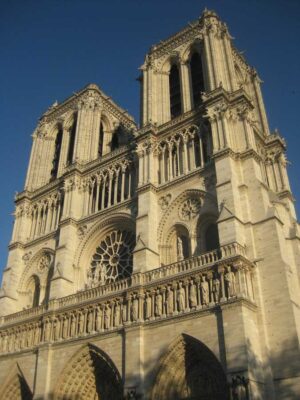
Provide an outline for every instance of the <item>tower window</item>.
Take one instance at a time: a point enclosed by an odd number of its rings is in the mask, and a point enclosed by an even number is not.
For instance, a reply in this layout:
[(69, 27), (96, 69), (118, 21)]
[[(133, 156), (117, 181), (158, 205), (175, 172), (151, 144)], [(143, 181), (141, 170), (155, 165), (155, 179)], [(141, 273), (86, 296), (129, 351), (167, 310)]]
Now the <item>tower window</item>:
[(60, 126), (56, 137), (55, 144), (54, 156), (53, 158), (51, 174), (51, 180), (55, 179), (57, 177), (59, 162), (61, 150), (62, 138), (63, 132), (61, 127)]
[(98, 157), (102, 157), (103, 153), (103, 148), (104, 134), (104, 130), (102, 122), (100, 125), (99, 139), (98, 148)]
[(202, 101), (201, 96), (201, 92), (205, 91), (204, 84), (203, 71), (201, 57), (196, 51), (191, 57), (190, 66), (191, 73), (192, 87), (193, 102), (195, 107), (201, 104)]
[(174, 64), (171, 68), (169, 77), (170, 99), (170, 107), (171, 119), (181, 114), (182, 111), (181, 98), (180, 79), (178, 67)]
[(70, 131), (69, 144), (68, 148), (67, 161), (67, 165), (71, 164), (73, 160), (74, 151), (75, 143), (76, 130), (77, 120), (77, 114), (74, 115), (74, 120)]

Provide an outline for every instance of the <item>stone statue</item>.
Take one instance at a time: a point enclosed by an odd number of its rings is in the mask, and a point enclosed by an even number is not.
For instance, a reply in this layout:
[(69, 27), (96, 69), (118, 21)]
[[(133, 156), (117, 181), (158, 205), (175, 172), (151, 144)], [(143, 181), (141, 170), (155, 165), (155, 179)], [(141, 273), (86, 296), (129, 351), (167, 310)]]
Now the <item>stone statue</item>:
[(209, 286), (207, 280), (206, 282), (206, 277), (203, 275), (201, 279), (201, 283), (200, 288), (201, 286), (201, 291), (202, 301), (203, 305), (208, 305), (209, 303)]
[(71, 337), (74, 337), (76, 334), (76, 316), (73, 314), (72, 313), (71, 320), (71, 324), (70, 333)]
[(63, 318), (63, 324), (62, 335), (65, 340), (68, 336), (68, 319), (65, 315)]
[(146, 292), (145, 303), (145, 319), (148, 320), (151, 318), (151, 297), (148, 292)]
[(84, 318), (85, 320), (83, 312), (80, 312), (79, 315), (79, 333), (81, 336), (84, 332)]
[(196, 308), (197, 304), (197, 298), (196, 289), (196, 285), (195, 285), (193, 280), (191, 280), (189, 295), (189, 298), (190, 308)]
[(100, 264), (97, 264), (95, 269), (94, 271), (93, 286), (95, 287), (99, 285), (100, 276), (100, 272), (101, 268)]
[(235, 280), (235, 274), (231, 271), (231, 267), (229, 265), (227, 268), (227, 271), (224, 277), (225, 283), (226, 285), (228, 298), (232, 297), (236, 295)]
[(58, 340), (59, 336), (59, 321), (56, 319), (54, 319), (53, 322), (53, 339), (54, 341)]
[(120, 325), (120, 305), (118, 301), (117, 300), (115, 304), (114, 315), (114, 326), (117, 327)]
[(103, 285), (106, 283), (107, 276), (106, 267), (107, 266), (103, 265), (101, 266), (100, 275), (100, 284)]
[(94, 328), (93, 330), (93, 312), (91, 309), (88, 313), (87, 329), (88, 334), (89, 333), (93, 332)]
[(183, 287), (182, 286), (182, 282), (179, 282), (179, 286), (177, 290), (177, 295), (178, 311), (181, 312), (185, 310), (185, 291)]
[(213, 292), (214, 301), (217, 303), (220, 301), (220, 282), (218, 278), (216, 276), (213, 280), (212, 292)]
[(233, 400), (247, 400), (249, 399), (248, 392), (248, 380), (244, 378), (246, 377), (241, 376), (237, 376), (232, 378), (232, 394)]
[(51, 325), (49, 321), (47, 319), (44, 326), (44, 339), (47, 343), (50, 339), (50, 335)]
[(183, 245), (182, 240), (178, 235), (177, 240), (177, 260), (180, 261), (184, 259), (183, 252)]
[[(32, 343), (32, 339), (33, 333), (32, 326), (30, 326), (26, 334), (26, 344), (25, 342), (26, 347), (31, 347)], [(44, 340), (45, 342), (45, 337)]]
[(173, 292), (170, 286), (167, 287), (166, 297), (166, 301), (167, 315), (171, 315), (174, 311), (174, 297)]
[(106, 329), (110, 329), (110, 325), (111, 321), (110, 323), (111, 315), (111, 309), (109, 305), (108, 304), (105, 306), (104, 313), (104, 328)]
[(127, 305), (125, 301), (122, 306), (122, 320), (123, 322), (127, 322)]
[(96, 311), (97, 314), (96, 319), (96, 329), (98, 332), (101, 331), (102, 325), (102, 310), (100, 306), (97, 306)]
[(135, 293), (133, 296), (131, 307), (131, 317), (133, 322), (136, 322), (138, 319), (138, 299)]
[(93, 283), (93, 274), (91, 269), (90, 268), (87, 272), (87, 283), (86, 285), (89, 290), (92, 287)]
[(160, 316), (162, 315), (162, 310), (163, 312), (162, 307), (163, 309), (162, 300), (162, 295), (161, 295), (159, 290), (158, 289), (156, 293), (155, 304), (155, 315), (159, 317)]

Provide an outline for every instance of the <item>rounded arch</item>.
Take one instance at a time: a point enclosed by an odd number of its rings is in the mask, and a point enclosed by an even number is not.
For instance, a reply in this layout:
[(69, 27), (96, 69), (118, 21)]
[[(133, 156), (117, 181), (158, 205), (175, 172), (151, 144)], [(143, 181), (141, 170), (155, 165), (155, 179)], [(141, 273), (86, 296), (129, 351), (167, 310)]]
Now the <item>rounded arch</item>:
[(72, 126), (76, 119), (77, 115), (77, 111), (76, 110), (72, 110), (67, 114), (66, 115), (64, 119), (63, 126), (65, 130), (68, 130), (72, 128)]
[(161, 72), (169, 74), (172, 66), (175, 65), (178, 67), (179, 67), (180, 63), (180, 57), (179, 53), (174, 53), (167, 57), (163, 62), (161, 66)]
[(98, 222), (91, 227), (84, 236), (75, 256), (75, 261), (74, 265), (77, 269), (78, 272), (77, 281), (78, 290), (82, 289), (82, 285), (87, 282), (87, 274), (96, 250), (103, 240), (113, 232), (116, 231), (128, 232), (135, 239), (135, 221), (130, 215), (123, 213), (108, 215), (106, 218), (99, 222)]
[(169, 254), (167, 255), (168, 263), (171, 263), (185, 259), (190, 257), (191, 253), (191, 245), (190, 241), (191, 233), (188, 226), (182, 222), (176, 222), (169, 230), (167, 234), (166, 241), (166, 248)]
[(191, 57), (194, 52), (198, 52), (201, 56), (203, 52), (203, 45), (204, 47), (203, 40), (199, 37), (198, 37), (191, 43), (188, 44), (181, 54), (181, 58), (184, 63), (189, 62)]
[(200, 341), (186, 334), (182, 334), (178, 339), (171, 344), (166, 352), (160, 359), (151, 395), (151, 400), (194, 400), (198, 399), (215, 400), (227, 400), (229, 397), (228, 387), (225, 374), (219, 361), (210, 349)]
[(67, 363), (61, 374), (56, 386), (54, 393), (54, 400), (75, 399), (93, 400), (98, 398), (102, 400), (122, 400), (123, 386), (121, 376), (113, 362), (107, 354), (92, 344), (87, 344), (77, 352), (73, 356)]
[[(50, 286), (53, 273), (54, 262), (54, 256), (55, 252), (49, 248), (42, 248), (33, 256), (26, 266), (21, 276), (18, 287), (18, 293), (20, 297), (20, 302), (23, 307), (25, 303), (27, 307), (34, 307), (43, 303), (47, 303), (49, 299)], [(36, 298), (33, 293), (37, 293), (37, 283), (39, 283), (39, 302), (33, 301), (34, 296)]]
[(200, 253), (200, 246), (198, 246), (198, 239), (197, 226), (204, 216), (209, 215), (218, 215), (218, 209), (216, 199), (212, 194), (198, 189), (190, 189), (183, 192), (174, 199), (168, 207), (163, 216), (159, 224), (157, 236), (160, 252), (160, 256), (161, 264), (168, 264), (181, 259), (176, 257), (181, 243), (178, 243), (178, 247), (174, 245), (174, 240), (172, 243), (172, 234), (174, 238), (176, 230), (176, 224), (185, 226), (189, 235), (189, 256), (196, 255)]
[(32, 275), (29, 279), (26, 286), (27, 299), (27, 303), (30, 308), (39, 306), (40, 302), (41, 292), (41, 286), (39, 277), (36, 275)]
[(103, 125), (104, 131), (107, 132), (109, 131), (110, 133), (113, 129), (113, 126), (111, 121), (109, 117), (105, 111), (103, 110), (101, 114), (101, 121)]
[(176, 220), (178, 221), (178, 216), (179, 206), (186, 200), (190, 198), (200, 198), (205, 199), (205, 198), (209, 199), (216, 204), (216, 200), (213, 196), (206, 192), (202, 190), (194, 189), (188, 189), (180, 194), (170, 203), (161, 220), (159, 224), (158, 229), (157, 235), (159, 244), (163, 244), (164, 238), (169, 230)]
[(40, 276), (41, 274), (45, 275), (43, 273), (47, 271), (43, 268), (38, 268), (38, 264), (41, 259), (45, 256), (49, 256), (49, 262), (48, 266), (52, 266), (55, 253), (53, 249), (49, 248), (43, 248), (39, 250), (32, 257), (27, 264), (22, 274), (19, 282), (18, 289), (21, 293), (25, 288), (25, 285), (31, 275), (35, 274), (35, 273)]

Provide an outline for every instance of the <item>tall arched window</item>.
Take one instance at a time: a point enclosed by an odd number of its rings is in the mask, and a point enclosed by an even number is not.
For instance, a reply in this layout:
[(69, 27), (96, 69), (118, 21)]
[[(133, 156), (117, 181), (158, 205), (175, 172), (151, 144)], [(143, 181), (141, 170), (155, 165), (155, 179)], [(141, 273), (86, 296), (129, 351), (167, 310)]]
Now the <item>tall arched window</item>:
[(98, 149), (98, 157), (102, 157), (103, 153), (104, 134), (104, 130), (102, 122), (101, 121), (100, 126), (99, 138)]
[(201, 96), (201, 92), (204, 92), (205, 88), (204, 85), (204, 81), (202, 63), (201, 57), (198, 52), (195, 52), (192, 56), (190, 62), (191, 77), (192, 83), (192, 91), (194, 107), (200, 105), (202, 101)]
[(55, 179), (57, 176), (59, 163), (61, 150), (62, 141), (63, 131), (61, 125), (58, 129), (58, 130), (55, 142), (54, 157), (53, 156), (51, 175), (51, 180)]
[(67, 157), (67, 165), (71, 164), (73, 161), (74, 150), (75, 144), (76, 129), (77, 123), (77, 112), (74, 116), (74, 120), (70, 131), (69, 143)]
[(181, 98), (180, 78), (178, 66), (174, 64), (171, 68), (169, 78), (170, 100), (170, 107), (171, 119), (181, 114), (182, 111)]
[(39, 278), (35, 275), (34, 274), (31, 278), (30, 288), (29, 291), (31, 307), (35, 307), (39, 306), (40, 300), (40, 282)]

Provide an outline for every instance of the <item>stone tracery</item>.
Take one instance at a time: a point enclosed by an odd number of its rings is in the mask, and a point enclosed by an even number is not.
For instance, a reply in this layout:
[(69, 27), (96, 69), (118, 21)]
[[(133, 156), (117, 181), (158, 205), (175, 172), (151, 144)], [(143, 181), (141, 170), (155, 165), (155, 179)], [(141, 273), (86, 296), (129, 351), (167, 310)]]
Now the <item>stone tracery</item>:
[(89, 286), (98, 286), (99, 284), (103, 284), (115, 281), (130, 276), (132, 271), (132, 252), (135, 242), (135, 237), (133, 233), (125, 231), (115, 230), (108, 235), (101, 242), (92, 258), (91, 266), (88, 272)]
[(96, 347), (90, 344), (82, 348), (83, 349), (71, 359), (63, 373), (62, 377), (58, 383), (54, 397), (55, 400), (62, 400), (67, 398), (70, 400), (80, 399), (91, 400), (99, 399), (104, 400), (108, 400), (112, 399), (117, 400), (122, 400), (122, 383), (120, 375), (113, 363), (106, 354)]

